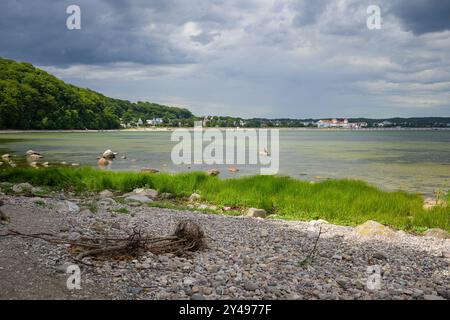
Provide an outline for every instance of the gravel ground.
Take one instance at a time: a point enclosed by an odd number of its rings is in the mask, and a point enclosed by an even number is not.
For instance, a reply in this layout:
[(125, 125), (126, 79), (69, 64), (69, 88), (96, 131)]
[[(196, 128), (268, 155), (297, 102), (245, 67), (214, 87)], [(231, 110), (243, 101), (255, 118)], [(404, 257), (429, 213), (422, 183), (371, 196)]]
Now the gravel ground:
[[(245, 217), (239, 217), (118, 204), (113, 201), (103, 201), (95, 215), (83, 207), (83, 201), (14, 196), (1, 196), (5, 204), (1, 210), (11, 218), (10, 224), (0, 226), (0, 235), (11, 229), (26, 233), (50, 232), (65, 238), (75, 240), (82, 236), (95, 236), (98, 232), (111, 235), (125, 235), (136, 226), (153, 235), (169, 235), (181, 219), (191, 219), (200, 224), (207, 236), (207, 248), (183, 257), (177, 257), (169, 254), (157, 256), (149, 253), (134, 260), (98, 260), (87, 257), (85, 261), (96, 265), (92, 267), (81, 264), (81, 290), (67, 290), (65, 267), (74, 263), (66, 245), (51, 244), (39, 239), (26, 239), (15, 237), (0, 237), (0, 299), (267, 299), (450, 299), (450, 239), (445, 240), (411, 235), (400, 231), (392, 237), (362, 237), (356, 234), (353, 228), (318, 222), (296, 222)], [(313, 258), (303, 262), (315, 246), (319, 225), (322, 231)], [(117, 208), (128, 208), (129, 215), (115, 212)], [(370, 279), (379, 279), (379, 287), (370, 286)]]

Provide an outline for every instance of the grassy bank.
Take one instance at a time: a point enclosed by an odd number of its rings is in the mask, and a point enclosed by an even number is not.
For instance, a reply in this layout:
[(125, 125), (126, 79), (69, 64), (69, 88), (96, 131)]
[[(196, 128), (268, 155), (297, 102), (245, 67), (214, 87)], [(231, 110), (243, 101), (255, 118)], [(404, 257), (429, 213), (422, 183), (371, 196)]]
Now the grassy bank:
[[(70, 189), (78, 192), (91, 191), (101, 191), (105, 189), (127, 192), (139, 187), (147, 187), (154, 188), (161, 192), (169, 192), (178, 196), (188, 196), (194, 192), (199, 193), (205, 201), (219, 205), (244, 208), (249, 207), (263, 208), (283, 219), (296, 220), (324, 219), (332, 223), (350, 225), (355, 225), (371, 219), (396, 228), (414, 231), (420, 231), (430, 228), (438, 227), (450, 231), (450, 205), (436, 207), (431, 210), (424, 210), (422, 196), (403, 192), (385, 192), (362, 181), (350, 180), (330, 180), (315, 184), (286, 177), (259, 176), (231, 179), (221, 179), (200, 173), (183, 173), (174, 175), (165, 173), (149, 174), (130, 172), (115, 172), (86, 168), (50, 168), (37, 170), (29, 168), (8, 168), (0, 171), (0, 181), (16, 182), (27, 182), (37, 186), (46, 186), (57, 189)], [(444, 195), (446, 204), (450, 204), (450, 195)]]

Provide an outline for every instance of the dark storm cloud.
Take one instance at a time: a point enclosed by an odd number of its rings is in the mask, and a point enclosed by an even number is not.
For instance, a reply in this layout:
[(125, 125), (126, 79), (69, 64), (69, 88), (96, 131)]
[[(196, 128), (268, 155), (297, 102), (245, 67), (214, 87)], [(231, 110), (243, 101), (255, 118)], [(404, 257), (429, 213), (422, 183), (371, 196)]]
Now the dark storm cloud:
[(450, 0), (402, 0), (394, 2), (392, 9), (392, 13), (396, 15), (401, 21), (405, 29), (412, 32), (417, 35), (434, 32), (439, 32), (447, 30), (450, 30)]
[[(33, 1), (21, 0), (2, 0), (0, 4), (0, 55), (44, 65), (97, 64), (116, 62), (131, 62), (147, 64), (184, 63), (192, 61), (188, 54), (169, 42), (165, 34), (160, 29), (153, 32), (147, 28), (156, 18), (164, 17), (164, 10), (171, 10), (170, 5), (165, 1), (133, 1), (132, 5), (126, 1), (66, 1), (44, 0)], [(81, 7), (82, 30), (69, 31), (66, 27), (66, 7), (75, 3)]]
[(320, 15), (322, 14), (326, 7), (330, 2), (329, 0), (318, 0), (314, 1), (299, 1), (293, 5), (297, 13), (294, 22), (295, 25), (300, 27), (303, 26), (314, 24)]

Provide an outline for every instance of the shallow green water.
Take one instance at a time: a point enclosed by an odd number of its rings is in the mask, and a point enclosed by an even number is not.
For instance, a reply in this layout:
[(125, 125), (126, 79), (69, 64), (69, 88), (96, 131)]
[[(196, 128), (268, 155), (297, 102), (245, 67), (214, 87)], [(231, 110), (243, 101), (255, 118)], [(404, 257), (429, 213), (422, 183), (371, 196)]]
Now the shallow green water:
[[(300, 179), (315, 180), (322, 178), (356, 178), (365, 180), (389, 190), (401, 189), (430, 194), (437, 189), (449, 190), (450, 182), (450, 131), (287, 131), (280, 131), (280, 175), (289, 175)], [(151, 167), (166, 171), (176, 172), (212, 168), (204, 165), (180, 166), (173, 165), (170, 156), (172, 148), (176, 143), (170, 140), (171, 132), (88, 132), (84, 133), (0, 133), (0, 154), (9, 153), (22, 157), (29, 148), (40, 152), (46, 157), (41, 161), (58, 162), (65, 161), (69, 163), (75, 162), (85, 165), (97, 166), (96, 157), (106, 149), (111, 149), (127, 156), (127, 160), (119, 158), (111, 165), (111, 170), (138, 170), (143, 167)], [(240, 173), (229, 173), (226, 166), (214, 166), (222, 171), (221, 176), (226, 177), (259, 173), (259, 167), (242, 165), (236, 165)]]

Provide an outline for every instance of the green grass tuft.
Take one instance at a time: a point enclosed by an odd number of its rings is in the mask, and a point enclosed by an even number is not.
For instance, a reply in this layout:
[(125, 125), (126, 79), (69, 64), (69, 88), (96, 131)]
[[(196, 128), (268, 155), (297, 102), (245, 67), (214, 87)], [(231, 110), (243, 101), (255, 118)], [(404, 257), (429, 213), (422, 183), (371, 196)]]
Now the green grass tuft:
[(80, 168), (50, 168), (37, 170), (30, 168), (10, 168), (0, 170), (0, 181), (6, 181), (15, 183), (24, 182), (56, 189), (67, 189), (77, 192), (93, 191), (98, 192), (106, 189), (124, 192), (129, 192), (136, 188), (147, 187), (156, 189), (160, 192), (168, 192), (178, 196), (188, 196), (194, 192), (201, 194), (203, 200), (221, 206), (230, 206), (236, 208), (258, 207), (283, 219), (296, 220), (324, 219), (336, 224), (355, 225), (371, 219), (396, 228), (419, 232), (429, 228), (440, 228), (450, 231), (450, 194), (443, 194), (444, 205), (428, 210), (423, 210), (423, 199), (420, 195), (403, 192), (385, 192), (362, 181), (345, 179), (337, 180), (328, 180), (315, 184), (287, 177), (271, 176), (257, 176), (229, 179), (221, 179), (198, 172), (174, 174), (163, 173), (151, 174), (132, 172), (118, 172), (99, 170), (87, 167)]

